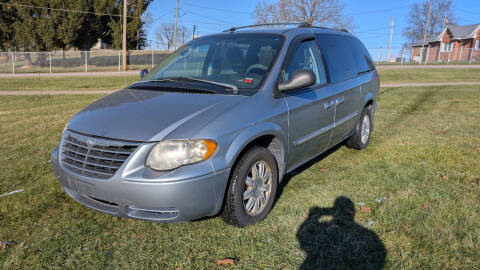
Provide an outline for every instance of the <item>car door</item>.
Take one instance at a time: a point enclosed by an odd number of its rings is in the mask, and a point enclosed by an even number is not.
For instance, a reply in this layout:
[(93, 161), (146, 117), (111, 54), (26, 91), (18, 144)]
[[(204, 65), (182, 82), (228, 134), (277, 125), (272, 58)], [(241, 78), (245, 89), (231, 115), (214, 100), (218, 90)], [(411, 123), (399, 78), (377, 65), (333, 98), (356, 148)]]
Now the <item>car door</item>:
[(317, 36), (317, 43), (324, 54), (332, 89), (334, 93), (333, 97), (335, 104), (335, 120), (334, 128), (330, 145), (332, 146), (340, 142), (348, 137), (354, 129), (359, 118), (362, 112), (361, 96), (361, 83), (358, 77), (357, 65), (354, 53), (349, 43), (352, 38), (348, 36), (328, 34), (321, 34)]
[(289, 168), (293, 168), (325, 150), (329, 143), (333, 128), (334, 114), (334, 102), (331, 98), (332, 93), (328, 86), (323, 61), (319, 50), (312, 37), (300, 40), (298, 40), (292, 44), (292, 49), (287, 60), (284, 64), (283, 75), (284, 81), (289, 79), (294, 70), (307, 69), (314, 72), (316, 79), (316, 84), (310, 87), (287, 92), (285, 96), (289, 111), (288, 119), (289, 129), (289, 145), (290, 153), (288, 161)]

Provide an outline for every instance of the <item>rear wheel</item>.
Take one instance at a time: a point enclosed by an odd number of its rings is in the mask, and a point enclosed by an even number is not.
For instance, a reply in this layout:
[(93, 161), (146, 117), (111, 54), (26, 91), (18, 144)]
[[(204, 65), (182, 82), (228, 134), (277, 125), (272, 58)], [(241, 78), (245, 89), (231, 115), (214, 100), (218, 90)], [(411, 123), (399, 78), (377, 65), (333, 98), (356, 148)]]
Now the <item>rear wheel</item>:
[(347, 140), (346, 145), (347, 147), (359, 150), (365, 149), (368, 145), (370, 140), (370, 136), (373, 130), (372, 119), (372, 115), (371, 106), (367, 106), (363, 111), (358, 123), (356, 125), (354, 134)]
[(235, 167), (231, 177), (222, 214), (222, 218), (228, 223), (240, 227), (244, 227), (261, 221), (265, 219), (272, 207), (277, 189), (278, 177), (278, 168), (274, 156), (265, 147), (254, 147), (245, 153)]

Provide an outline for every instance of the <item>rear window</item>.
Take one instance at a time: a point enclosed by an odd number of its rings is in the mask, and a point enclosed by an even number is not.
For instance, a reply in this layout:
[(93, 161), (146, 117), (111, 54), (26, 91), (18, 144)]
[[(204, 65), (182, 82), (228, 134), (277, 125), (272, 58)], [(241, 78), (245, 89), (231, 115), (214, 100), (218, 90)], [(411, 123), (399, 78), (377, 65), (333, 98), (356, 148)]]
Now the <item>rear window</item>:
[(358, 39), (345, 36), (328, 34), (317, 34), (316, 39), (317, 43), (321, 51), (327, 65), (328, 72), (331, 82), (335, 83), (354, 78), (360, 74), (367, 72), (373, 69), (373, 66), (369, 64), (370, 58), (368, 52)]

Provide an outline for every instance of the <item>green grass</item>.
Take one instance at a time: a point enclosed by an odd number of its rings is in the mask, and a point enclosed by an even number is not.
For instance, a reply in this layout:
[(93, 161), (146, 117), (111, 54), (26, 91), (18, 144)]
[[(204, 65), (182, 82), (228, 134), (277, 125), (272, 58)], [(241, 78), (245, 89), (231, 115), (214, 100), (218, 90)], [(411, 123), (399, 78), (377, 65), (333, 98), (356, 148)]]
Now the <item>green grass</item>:
[(40, 77), (24, 78), (20, 77), (16, 78), (0, 78), (0, 91), (13, 90), (72, 90), (105, 89), (110, 90), (119, 89), (139, 80), (139, 76), (119, 76), (115, 77)]
[(378, 69), (380, 77), (381, 83), (397, 83), (420, 82), (456, 82), (463, 81), (470, 82), (474, 81), (476, 82), (480, 81), (480, 69), (411, 69)]
[[(382, 88), (376, 120), (376, 124), (370, 146), (364, 151), (351, 150), (344, 147), (288, 176), (281, 195), (273, 210), (264, 222), (242, 230), (225, 224), (219, 217), (181, 224), (160, 224), (113, 217), (86, 208), (70, 199), (61, 189), (50, 169), (49, 154), (57, 143), (64, 125), (73, 114), (101, 96), (4, 97), (0, 98), (0, 194), (17, 189), (26, 189), (23, 193), (0, 198), (0, 240), (17, 241), (15, 245), (0, 253), (0, 268), (9, 269), (67, 268), (82, 269), (98, 268), (133, 269), (144, 268), (173, 269), (181, 266), (185, 269), (215, 268), (217, 259), (233, 257), (238, 269), (293, 269), (299, 267), (309, 255), (309, 259), (325, 256), (333, 263), (340, 258), (328, 255), (337, 252), (347, 257), (351, 254), (358, 254), (353, 260), (366, 261), (385, 247), (387, 253), (385, 267), (392, 269), (471, 269), (480, 266), (480, 186), (476, 183), (480, 175), (480, 143), (480, 87)], [(355, 223), (337, 228), (327, 221), (332, 218), (322, 216), (318, 225), (313, 217), (305, 222), (312, 207), (330, 208), (338, 196), (346, 196), (356, 204)], [(358, 210), (361, 202), (371, 209), (368, 214)], [(368, 244), (356, 253), (348, 248)], [(388, 198), (380, 204), (373, 200), (380, 197)], [(372, 240), (376, 234), (381, 243)], [(366, 226), (374, 219), (375, 225)]]

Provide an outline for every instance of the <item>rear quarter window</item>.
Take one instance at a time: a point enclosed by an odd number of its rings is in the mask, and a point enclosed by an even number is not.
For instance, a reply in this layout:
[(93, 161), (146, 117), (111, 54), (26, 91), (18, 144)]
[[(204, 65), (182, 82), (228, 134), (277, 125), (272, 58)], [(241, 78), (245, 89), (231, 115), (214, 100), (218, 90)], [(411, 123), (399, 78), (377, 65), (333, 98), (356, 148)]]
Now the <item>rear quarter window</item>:
[(357, 73), (356, 69), (357, 69), (355, 60), (349, 44), (346, 41), (346, 37), (338, 35), (326, 34), (320, 34), (316, 36), (316, 40), (319, 47), (321, 51), (326, 63), (329, 76), (331, 82), (334, 83), (350, 79), (355, 77)]
[(360, 40), (354, 38), (348, 37), (348, 43), (349, 43), (354, 55), (355, 61), (357, 65), (357, 73), (359, 74), (367, 72), (375, 69), (373, 62), (370, 55), (368, 51), (363, 44), (362, 44)]
[(330, 80), (333, 83), (339, 82), (357, 77), (359, 74), (370, 71), (375, 67), (369, 63), (370, 59), (370, 56), (368, 52), (360, 41), (354, 38), (346, 36), (330, 34), (316, 34), (316, 41), (321, 51), (326, 63)]

